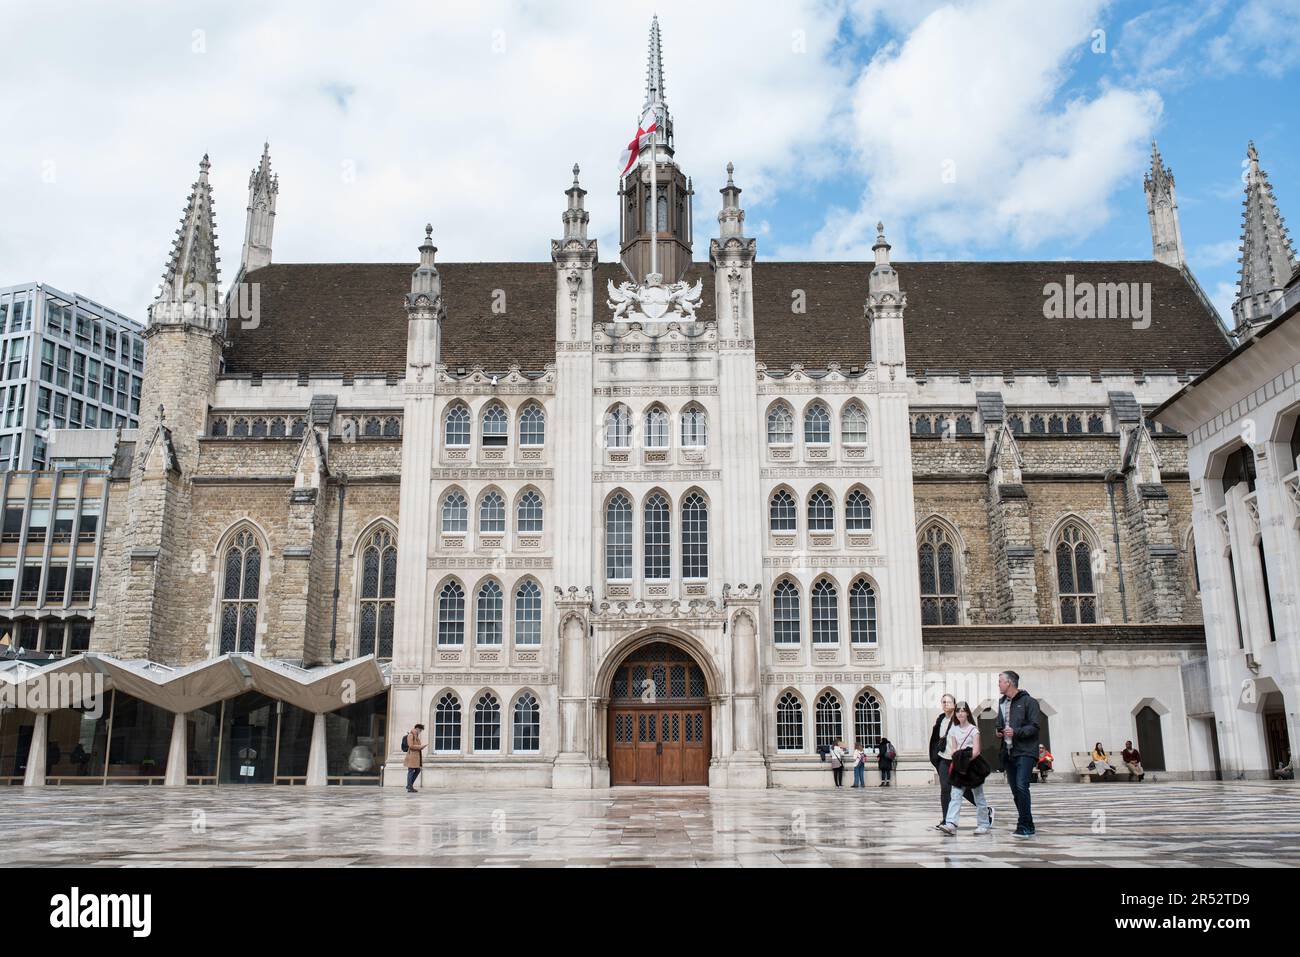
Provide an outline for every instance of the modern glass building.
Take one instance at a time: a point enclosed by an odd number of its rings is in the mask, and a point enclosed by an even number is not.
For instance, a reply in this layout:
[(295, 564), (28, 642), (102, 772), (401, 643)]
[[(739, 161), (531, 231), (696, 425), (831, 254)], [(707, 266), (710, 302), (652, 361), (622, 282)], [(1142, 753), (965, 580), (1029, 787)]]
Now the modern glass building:
[(80, 295), (65, 293), (47, 285), (33, 283), (0, 288), (0, 469), (44, 469), (48, 463), (49, 431), (54, 428), (133, 428), (137, 427), (145, 350), (141, 324)]

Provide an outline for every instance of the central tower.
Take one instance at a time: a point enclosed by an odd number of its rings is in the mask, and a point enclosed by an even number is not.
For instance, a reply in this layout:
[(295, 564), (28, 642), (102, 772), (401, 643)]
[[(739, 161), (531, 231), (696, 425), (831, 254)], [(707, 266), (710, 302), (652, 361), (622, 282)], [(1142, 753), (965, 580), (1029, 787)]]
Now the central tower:
[[(665, 101), (660, 33), (657, 17), (652, 20), (649, 42), (646, 93), (642, 116), (653, 115), (657, 121), (656, 131), (642, 138), (638, 160), (622, 179), (620, 185), (620, 255), (625, 268), (635, 283), (644, 283), (651, 272), (651, 237), (657, 242), (657, 270), (667, 285), (682, 279), (692, 262), (691, 183), (674, 161), (673, 123)], [(657, 168), (653, 179), (651, 173), (652, 156)]]

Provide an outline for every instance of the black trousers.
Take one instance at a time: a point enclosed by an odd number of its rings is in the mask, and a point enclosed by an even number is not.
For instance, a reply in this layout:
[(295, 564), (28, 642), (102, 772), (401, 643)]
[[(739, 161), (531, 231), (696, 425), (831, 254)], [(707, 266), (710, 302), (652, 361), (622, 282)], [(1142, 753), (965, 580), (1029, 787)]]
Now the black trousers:
[[(948, 805), (950, 801), (952, 785), (950, 781), (951, 760), (940, 758), (937, 770), (941, 789), (941, 801), (942, 813), (946, 817)], [(974, 806), (975, 802), (970, 789), (963, 789), (964, 798)]]
[(843, 772), (843, 766), (833, 767), (832, 769), (834, 784), (837, 787), (842, 786)]
[(420, 769), (416, 768), (407, 768), (407, 789), (413, 789), (415, 783), (420, 773)]

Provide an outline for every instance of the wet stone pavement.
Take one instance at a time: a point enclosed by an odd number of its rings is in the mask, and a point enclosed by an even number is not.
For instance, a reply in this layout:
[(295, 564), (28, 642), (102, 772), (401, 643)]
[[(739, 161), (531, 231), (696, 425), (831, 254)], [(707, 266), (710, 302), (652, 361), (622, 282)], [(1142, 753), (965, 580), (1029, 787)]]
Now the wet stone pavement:
[(1009, 791), (1000, 779), (987, 788), (997, 815), (992, 835), (975, 837), (973, 808), (964, 809), (961, 831), (950, 839), (932, 828), (939, 820), (937, 788), (726, 791), (632, 788), (593, 791), (422, 791), (412, 796), (399, 788), (333, 788), (318, 790), (265, 786), (173, 789), (130, 787), (5, 788), (0, 794), (0, 866), (340, 866), (429, 865), (458, 867), (521, 866), (852, 867), (858, 866), (999, 867), (1013, 866), (1268, 867), (1300, 865), (1300, 788), (1287, 782), (1038, 784), (1032, 790), (1038, 835), (1027, 842), (1011, 838), (1016, 815)]

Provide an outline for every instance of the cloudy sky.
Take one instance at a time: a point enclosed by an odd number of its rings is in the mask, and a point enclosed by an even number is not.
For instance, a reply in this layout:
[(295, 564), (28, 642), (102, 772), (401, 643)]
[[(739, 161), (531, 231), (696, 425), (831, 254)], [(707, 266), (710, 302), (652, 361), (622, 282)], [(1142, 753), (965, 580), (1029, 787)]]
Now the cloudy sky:
[(1165, 3), (1088, 0), (910, 0), (790, 0), (721, 5), (682, 0), (381, 3), (64, 3), (48, 1), (0, 5), (0, 127), (0, 285), (40, 279), (143, 318), (201, 155), (209, 153), (227, 281), (238, 266), (249, 175), (267, 138), (281, 183), (274, 247), (276, 261), (414, 261), (425, 221), (433, 222), (441, 260), (541, 260), (549, 257), (573, 163), (581, 164), (595, 234), (607, 259), (615, 248), (617, 156), (635, 126), (644, 91), (646, 32), (656, 10), (663, 29), (667, 99), (675, 121), (678, 158), (696, 185), (697, 257), (711, 234), (726, 162), (732, 160), (761, 258), (866, 259), (880, 218), (900, 259), (1145, 259), (1151, 250), (1141, 183), (1153, 135), (1175, 171), (1185, 243), (1193, 270), (1224, 313), (1235, 286), (1243, 159), (1253, 137), (1285, 213), (1300, 216), (1300, 156), (1294, 106), (1300, 62), (1300, 0), (1181, 0)]

